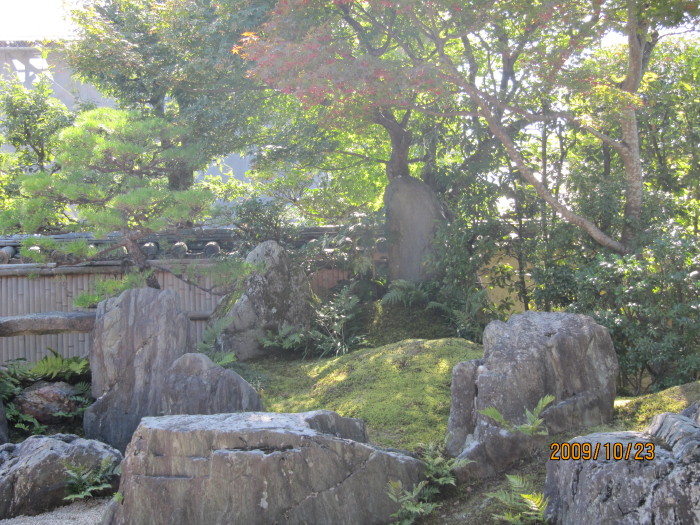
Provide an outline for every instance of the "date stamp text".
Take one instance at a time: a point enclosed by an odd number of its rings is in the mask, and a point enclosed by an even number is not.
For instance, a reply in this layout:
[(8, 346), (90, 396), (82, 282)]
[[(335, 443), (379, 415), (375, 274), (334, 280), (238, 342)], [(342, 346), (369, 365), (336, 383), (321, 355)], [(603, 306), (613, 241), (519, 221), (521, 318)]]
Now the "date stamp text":
[(645, 442), (609, 443), (567, 442), (559, 443), (555, 442), (550, 445), (550, 460), (596, 460), (600, 457), (602, 459), (619, 461), (623, 460), (648, 461), (655, 459), (655, 444)]

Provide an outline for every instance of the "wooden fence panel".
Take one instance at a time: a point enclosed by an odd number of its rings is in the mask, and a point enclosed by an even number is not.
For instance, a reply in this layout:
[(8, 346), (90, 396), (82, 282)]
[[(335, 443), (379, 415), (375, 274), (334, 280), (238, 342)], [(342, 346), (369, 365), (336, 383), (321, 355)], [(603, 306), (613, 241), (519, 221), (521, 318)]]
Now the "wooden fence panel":
[[(29, 265), (25, 268), (18, 268), (26, 265), (0, 265), (0, 317), (55, 311), (77, 311), (81, 309), (73, 306), (74, 299), (80, 294), (94, 289), (97, 279), (122, 277), (121, 268), (117, 266), (102, 267), (96, 272), (77, 273), (75, 267), (61, 267), (50, 270), (39, 265)], [(91, 333), (69, 333), (48, 335), (30, 335), (0, 338), (0, 364), (9, 360), (23, 358), (30, 362), (36, 362), (48, 353), (47, 348), (52, 348), (65, 357), (82, 356), (89, 352), (91, 341)], [(220, 298), (189, 285), (166, 272), (155, 272), (162, 288), (175, 290), (179, 294), (183, 311), (197, 314), (198, 319), (190, 321), (190, 343), (192, 347), (199, 341), (206, 326), (206, 321), (199, 318), (212, 312)]]

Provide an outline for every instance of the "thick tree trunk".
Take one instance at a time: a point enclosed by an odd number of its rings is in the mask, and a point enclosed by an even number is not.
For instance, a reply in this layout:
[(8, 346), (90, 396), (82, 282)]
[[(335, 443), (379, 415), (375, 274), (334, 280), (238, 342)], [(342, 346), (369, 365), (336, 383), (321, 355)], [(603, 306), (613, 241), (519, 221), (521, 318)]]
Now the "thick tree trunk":
[(45, 312), (47, 313), (29, 314), (25, 315), (0, 318), (0, 337), (4, 337), (24, 335), (39, 335), (78, 332), (90, 332), (93, 328), (95, 317), (95, 312)]
[[(145, 255), (136, 241), (130, 237), (126, 236), (124, 244), (130, 257), (137, 268), (139, 272), (148, 272), (151, 268), (148, 263)], [(146, 283), (148, 287), (156, 289), (161, 289), (160, 285), (155, 275), (152, 272), (147, 278)]]
[(168, 189), (175, 191), (183, 191), (191, 188), (194, 182), (194, 173), (191, 168), (178, 166), (173, 168), (172, 170), (168, 175)]
[(625, 149), (621, 152), (625, 173), (625, 188), (624, 221), (621, 242), (625, 247), (633, 250), (634, 241), (640, 227), (643, 198), (643, 172), (640, 155), (639, 136), (635, 109), (626, 109), (621, 120), (622, 140)]

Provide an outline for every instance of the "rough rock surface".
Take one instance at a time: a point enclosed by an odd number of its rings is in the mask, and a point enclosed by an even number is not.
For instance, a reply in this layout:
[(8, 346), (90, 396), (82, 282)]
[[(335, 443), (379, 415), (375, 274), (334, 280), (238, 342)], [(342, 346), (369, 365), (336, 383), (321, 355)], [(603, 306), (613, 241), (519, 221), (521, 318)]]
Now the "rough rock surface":
[(0, 445), (5, 443), (8, 441), (8, 437), (9, 433), (7, 420), (6, 417), (4, 404), (0, 400)]
[(391, 239), (389, 247), (389, 276), (391, 280), (402, 279), (412, 281), (421, 281), (427, 277), (424, 264), (426, 258), (433, 249), (436, 226), (440, 220), (444, 220), (440, 203), (432, 189), (421, 180), (410, 177), (401, 177), (391, 180), (384, 194), (385, 209), (387, 210), (386, 225), (387, 236)]
[[(688, 525), (700, 523), (700, 425), (683, 415), (666, 413), (655, 416), (645, 432), (628, 432), (598, 433), (575, 438), (568, 443), (590, 443), (593, 450), (600, 444), (597, 460), (548, 461), (544, 495), (549, 498), (548, 514), (553, 523), (564, 525), (577, 525), (583, 523), (612, 523), (623, 525), (661, 524), (668, 525)], [(631, 459), (623, 459), (629, 446)], [(636, 453), (645, 459), (633, 459)]]
[(217, 349), (226, 352), (234, 351), (240, 361), (264, 355), (268, 353), (260, 342), (267, 329), (275, 331), (284, 324), (306, 328), (310, 327), (313, 317), (312, 300), (313, 296), (309, 281), (302, 269), (292, 263), (283, 248), (274, 241), (265, 241), (256, 247), (246, 258), (247, 262), (264, 270), (254, 271), (247, 279), (244, 293), (233, 305), (231, 297), (224, 297), (211, 316), (211, 324), (225, 318), (231, 321), (217, 338)]
[(70, 413), (74, 412), (80, 407), (79, 403), (71, 398), (79, 394), (74, 386), (64, 382), (58, 382), (52, 383), (44, 381), (40, 381), (23, 390), (13, 402), (21, 412), (34, 416), (41, 424), (56, 424), (66, 420), (62, 417), (53, 414), (60, 412)]
[(215, 364), (206, 355), (195, 353), (187, 353), (176, 360), (167, 372), (163, 392), (163, 413), (168, 414), (212, 414), (242, 411), (261, 411), (263, 407), (258, 394), (253, 387), (232, 370), (227, 370)]
[(34, 515), (67, 503), (63, 498), (67, 495), (66, 486), (66, 464), (80, 465), (86, 468), (95, 468), (100, 466), (103, 460), (119, 463), (123, 458), (118, 451), (100, 442), (80, 438), (74, 435), (59, 434), (52, 436), (32, 436), (19, 444), (5, 444), (0, 447), (0, 519), (21, 515)]
[(24, 335), (33, 335), (54, 334), (72, 332), (90, 332), (93, 328), (95, 317), (94, 312), (46, 312), (42, 313), (28, 314), (20, 316), (4, 317), (0, 318), (0, 337), (4, 337)]
[(348, 524), (367, 525), (389, 523), (398, 506), (388, 498), (386, 491), (388, 480), (400, 480), (408, 489), (420, 480), (423, 464), (414, 458), (381, 450), (362, 442), (366, 437), (363, 421), (341, 417), (329, 410), (295, 414), (264, 413), (256, 412), (202, 416), (167, 416), (156, 418), (144, 418), (127, 450), (120, 489), (124, 497), (122, 504), (111, 503), (102, 525), (279, 524)]
[(143, 416), (154, 416), (162, 413), (163, 385), (166, 373), (175, 360), (187, 352), (189, 323), (187, 315), (180, 310), (178, 294), (171, 290), (161, 291), (149, 288), (127, 290), (117, 297), (101, 302), (98, 306), (95, 324), (94, 341), (89, 355), (92, 374), (92, 395), (98, 400), (86, 410), (84, 417), (84, 430), (87, 437), (100, 440), (123, 451)]
[(451, 411), (448, 426), (448, 454), (475, 460), (458, 471), (461, 481), (473, 476), (487, 476), (503, 470), (528, 453), (541, 437), (528, 438), (523, 433), (510, 433), (478, 411), (494, 406), (511, 425), (526, 423), (525, 411), (533, 409), (541, 398), (551, 393), (556, 399), (543, 413), (542, 417), (550, 434), (603, 423), (611, 420), (616, 388), (618, 362), (608, 331), (586, 316), (573, 314), (529, 312), (514, 316), (506, 323), (495, 321), (486, 326), (483, 338), (484, 358), (460, 363), (453, 369)]

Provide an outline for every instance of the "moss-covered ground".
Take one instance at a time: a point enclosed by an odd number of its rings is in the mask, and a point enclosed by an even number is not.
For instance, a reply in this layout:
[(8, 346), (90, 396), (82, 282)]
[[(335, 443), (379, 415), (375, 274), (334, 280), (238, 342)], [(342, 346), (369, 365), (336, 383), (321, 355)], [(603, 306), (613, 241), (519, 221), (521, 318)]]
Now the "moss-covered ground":
[[(279, 355), (251, 362), (235, 364), (235, 368), (260, 391), (267, 411), (296, 412), (323, 408), (337, 411), (340, 415), (363, 418), (368, 428), (370, 440), (377, 445), (414, 451), (424, 443), (444, 441), (450, 402), (450, 383), (452, 367), (458, 362), (482, 357), (482, 346), (460, 339), (409, 339), (400, 342), (361, 350), (330, 359), (306, 359), (285, 355)], [(441, 507), (418, 523), (432, 525), (499, 524), (491, 515), (505, 511), (489, 493), (507, 488), (505, 475), (448, 489), (441, 496)], [(616, 401), (615, 419), (612, 424), (587, 431), (638, 430), (646, 426), (654, 414), (682, 410), (700, 398), (700, 381), (632, 399), (622, 397)], [(548, 442), (530, 458), (513, 467), (508, 473), (522, 475), (536, 487), (543, 487), (546, 461), (549, 455), (549, 442), (570, 440), (574, 435), (549, 436)]]
[(236, 369), (259, 389), (266, 410), (278, 412), (294, 412), (319, 409), (331, 409), (344, 416), (362, 418), (366, 423), (370, 440), (381, 446), (414, 450), (420, 443), (442, 442), (445, 435), (450, 406), (451, 369), (460, 361), (481, 358), (482, 346), (460, 339), (419, 340), (412, 339), (375, 348), (358, 350), (335, 358), (302, 360), (279, 356), (237, 365)]

